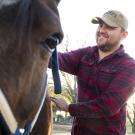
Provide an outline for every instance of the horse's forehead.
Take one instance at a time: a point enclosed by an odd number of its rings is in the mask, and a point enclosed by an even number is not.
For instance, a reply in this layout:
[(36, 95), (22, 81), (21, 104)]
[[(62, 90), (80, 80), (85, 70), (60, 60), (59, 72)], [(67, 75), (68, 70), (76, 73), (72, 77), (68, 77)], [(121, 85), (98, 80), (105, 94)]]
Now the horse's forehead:
[(20, 0), (0, 0), (0, 8), (4, 6), (11, 5), (18, 2)]

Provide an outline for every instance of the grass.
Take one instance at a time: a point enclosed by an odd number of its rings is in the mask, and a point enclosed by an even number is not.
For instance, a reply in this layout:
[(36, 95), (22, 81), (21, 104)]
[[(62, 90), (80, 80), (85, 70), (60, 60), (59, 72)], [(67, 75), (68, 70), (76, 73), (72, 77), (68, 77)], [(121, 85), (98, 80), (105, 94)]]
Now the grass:
[(126, 129), (127, 127), (127, 133), (131, 134), (132, 132), (132, 127), (131, 123), (127, 120)]

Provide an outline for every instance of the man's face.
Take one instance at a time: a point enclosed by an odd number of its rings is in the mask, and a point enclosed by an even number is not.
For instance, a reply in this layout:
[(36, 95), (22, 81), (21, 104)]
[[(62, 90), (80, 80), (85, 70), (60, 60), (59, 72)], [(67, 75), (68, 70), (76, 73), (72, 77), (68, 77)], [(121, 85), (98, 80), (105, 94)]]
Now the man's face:
[(99, 24), (96, 34), (96, 41), (98, 46), (101, 51), (105, 52), (109, 52), (114, 50), (120, 46), (120, 42), (124, 37), (124, 33), (123, 35), (124, 31), (119, 27), (111, 27), (105, 24), (106, 23), (102, 23), (100, 24)]

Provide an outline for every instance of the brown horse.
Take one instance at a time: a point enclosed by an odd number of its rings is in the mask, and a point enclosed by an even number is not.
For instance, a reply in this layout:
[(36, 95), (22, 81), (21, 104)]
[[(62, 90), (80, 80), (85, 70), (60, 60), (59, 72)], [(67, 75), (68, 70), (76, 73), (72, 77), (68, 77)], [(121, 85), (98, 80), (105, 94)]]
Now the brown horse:
[[(59, 0), (0, 0), (0, 87), (1, 91), (5, 98), (4, 100), (6, 101), (19, 128), (24, 128), (24, 126), (33, 121), (36, 115), (39, 110), (41, 102), (43, 102), (43, 105), (38, 118), (34, 126), (30, 135), (51, 135), (50, 127), (51, 129), (50, 121), (51, 123), (51, 111), (49, 102), (47, 96), (44, 102), (42, 101), (46, 91), (46, 70), (48, 66), (48, 61), (52, 54), (51, 51), (58, 43), (56, 40), (60, 43), (63, 39), (63, 35), (60, 22), (57, 6), (58, 6)], [(0, 135), (6, 135), (5, 130), (4, 132), (2, 124), (0, 121)], [(2, 112), (0, 107), (0, 113)], [(0, 97), (0, 102), (2, 99)], [(10, 126), (13, 124), (11, 122)]]

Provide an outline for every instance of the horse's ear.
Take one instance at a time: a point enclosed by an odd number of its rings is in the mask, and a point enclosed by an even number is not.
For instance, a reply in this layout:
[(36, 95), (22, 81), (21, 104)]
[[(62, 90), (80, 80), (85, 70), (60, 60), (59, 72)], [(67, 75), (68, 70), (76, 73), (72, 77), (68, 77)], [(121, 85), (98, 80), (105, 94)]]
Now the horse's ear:
[(0, 0), (0, 8), (4, 7), (2, 6), (8, 6), (16, 3), (20, 0)]

